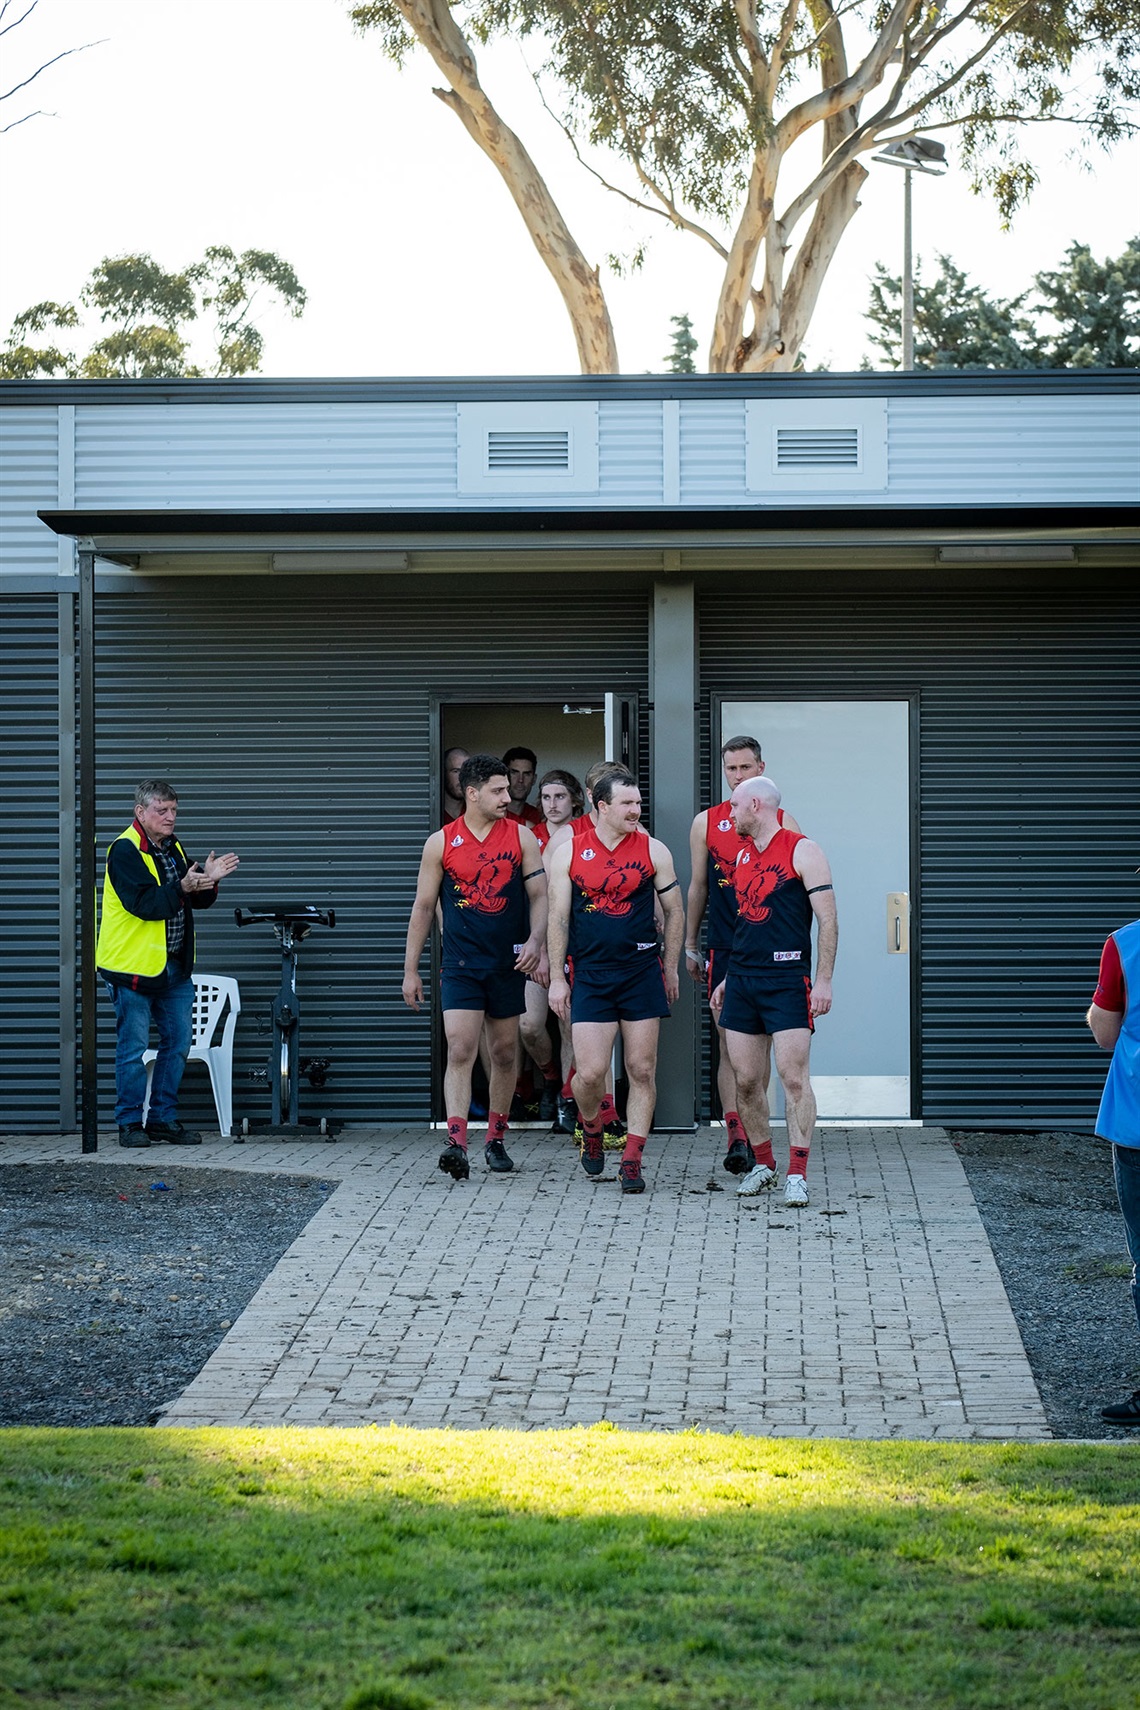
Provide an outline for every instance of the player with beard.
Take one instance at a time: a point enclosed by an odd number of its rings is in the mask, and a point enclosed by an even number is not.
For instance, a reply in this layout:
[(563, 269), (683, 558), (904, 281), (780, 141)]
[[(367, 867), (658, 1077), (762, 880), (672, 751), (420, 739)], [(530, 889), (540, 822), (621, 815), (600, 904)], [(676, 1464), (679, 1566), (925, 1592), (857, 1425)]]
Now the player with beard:
[(491, 1060), (490, 1101), (484, 1157), (489, 1168), (503, 1173), (514, 1168), (504, 1146), (519, 1045), (519, 1016), (524, 1012), (527, 975), (545, 982), (546, 875), (533, 833), (507, 812), (510, 794), (506, 765), (500, 758), (480, 753), (465, 760), (459, 779), (465, 802), (464, 813), (425, 841), (407, 937), (402, 995), (411, 1009), (419, 1011), (424, 999), (418, 966), (439, 903), (442, 907), (441, 999), (447, 1049), (444, 1090), (449, 1142), (439, 1159), (439, 1168), (459, 1180), (468, 1178), (467, 1127), (472, 1069), (485, 1019)]
[[(568, 1023), (559, 1021), (561, 1051), (556, 1057), (548, 1029), (549, 1002), (546, 985), (529, 978), (526, 987), (526, 1011), (520, 1022), (521, 1043), (541, 1072), (543, 1082), (537, 1113), (540, 1120), (553, 1122), (552, 1133), (574, 1133), (574, 1113), (563, 1114), (559, 1111), (560, 1089), (570, 1074), (571, 1052)], [(539, 825), (532, 828), (537, 843), (544, 854), (552, 835), (584, 807), (583, 788), (574, 774), (556, 767), (545, 773), (539, 783), (540, 801), (544, 817)]]
[[(555, 1013), (570, 1020), (576, 1067), (572, 1083), (584, 1130), (582, 1164), (587, 1173), (597, 1177), (605, 1167), (601, 1106), (607, 1069), (619, 1028), (628, 1080), (627, 1137), (618, 1173), (623, 1193), (643, 1193), (642, 1158), (656, 1103), (656, 1061), (660, 1022), (678, 996), (677, 966), (683, 937), (684, 913), (671, 852), (640, 828), (641, 795), (634, 779), (624, 768), (603, 775), (593, 790), (597, 823), (583, 828), (551, 855), (549, 949), (552, 970), (550, 1004)], [(665, 953), (659, 956), (654, 899), (659, 898), (664, 915)], [(562, 972), (568, 951), (574, 968), (572, 989)]]

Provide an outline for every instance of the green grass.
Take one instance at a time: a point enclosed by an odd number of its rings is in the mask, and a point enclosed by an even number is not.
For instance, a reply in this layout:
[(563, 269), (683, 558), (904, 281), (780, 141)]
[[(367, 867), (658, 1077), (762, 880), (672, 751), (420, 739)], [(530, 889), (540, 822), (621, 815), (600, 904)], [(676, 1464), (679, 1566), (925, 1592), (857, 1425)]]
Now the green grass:
[(944, 1706), (959, 1710), (1123, 1710), (1140, 1702), (1140, 1578), (1136, 1571), (1140, 1462), (1131, 1446), (865, 1444), (623, 1432), (601, 1426), (552, 1434), (365, 1429), (0, 1431), (0, 1705), (106, 1710), (223, 1710), (249, 1706), (312, 1710), (572, 1710), (852, 1710)]

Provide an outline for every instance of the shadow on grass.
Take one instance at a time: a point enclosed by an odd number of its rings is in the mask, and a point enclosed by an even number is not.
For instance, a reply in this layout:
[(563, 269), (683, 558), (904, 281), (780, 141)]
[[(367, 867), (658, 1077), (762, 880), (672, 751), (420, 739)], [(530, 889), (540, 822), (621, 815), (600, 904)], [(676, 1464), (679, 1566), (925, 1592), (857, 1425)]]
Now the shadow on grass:
[(1140, 1462), (1129, 1447), (805, 1443), (738, 1437), (625, 1433), (598, 1427), (558, 1433), (364, 1431), (10, 1431), (1, 1434), (0, 1703), (96, 1710), (215, 1710), (268, 1704), (317, 1710), (412, 1710), (522, 1706), (596, 1710), (703, 1710), (707, 1707), (1024, 1706), (1113, 1710), (1140, 1661), (1140, 1600), (1133, 1574)]

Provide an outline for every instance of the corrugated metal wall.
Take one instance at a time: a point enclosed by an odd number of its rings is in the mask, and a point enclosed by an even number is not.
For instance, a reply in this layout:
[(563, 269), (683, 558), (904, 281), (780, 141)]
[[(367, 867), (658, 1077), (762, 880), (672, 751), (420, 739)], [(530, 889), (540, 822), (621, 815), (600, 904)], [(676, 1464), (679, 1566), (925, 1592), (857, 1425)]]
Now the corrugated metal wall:
[(58, 599), (54, 596), (6, 596), (0, 602), (0, 697), (3, 713), (3, 740), (0, 747), (0, 933), (0, 1126), (10, 1130), (58, 1127), (60, 1107), (60, 884)]
[[(239, 976), (244, 1009), (237, 1036), (236, 1113), (267, 1117), (269, 1094), (249, 1088), (248, 1069), (267, 1063), (269, 1041), (256, 1032), (278, 982), (280, 962), (268, 928), (234, 927), (233, 906), (283, 897), (335, 906), (338, 926), (311, 934), (301, 952), (302, 1052), (334, 1059), (328, 1089), (318, 1097), (301, 1084), (302, 1109), (355, 1121), (424, 1119), (429, 1101), (429, 1019), (406, 1010), (400, 992), (406, 928), (423, 840), (433, 828), (429, 798), (432, 696), (597, 699), (608, 689), (644, 692), (648, 669), (647, 588), (585, 575), (540, 583), (533, 577), (189, 579), (98, 601), (99, 831), (101, 849), (129, 821), (135, 782), (144, 773), (170, 777), (181, 795), (180, 829), (190, 854), (236, 849), (243, 864), (213, 910), (199, 917), (199, 967)], [(189, 1068), (183, 1114), (204, 1123), (212, 1112), (205, 1073)], [(113, 1076), (109, 1012), (103, 1011), (101, 1033), (101, 1104), (106, 1118)]]
[[(699, 592), (703, 697), (852, 697), (920, 692), (919, 814), (921, 875), (916, 928), (921, 952), (921, 1114), (931, 1123), (1091, 1127), (1106, 1069), (1083, 1024), (1105, 936), (1140, 910), (1140, 700), (1140, 598), (1025, 580), (1015, 592), (898, 590), (853, 598), (838, 586), (803, 588), (743, 579)], [(874, 756), (867, 756), (868, 797), (874, 807)]]

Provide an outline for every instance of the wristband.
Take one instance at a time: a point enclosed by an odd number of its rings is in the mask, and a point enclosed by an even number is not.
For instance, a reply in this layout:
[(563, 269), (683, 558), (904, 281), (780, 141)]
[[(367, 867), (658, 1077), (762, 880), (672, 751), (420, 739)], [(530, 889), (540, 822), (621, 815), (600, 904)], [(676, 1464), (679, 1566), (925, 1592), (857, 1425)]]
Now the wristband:
[(686, 958), (703, 966), (704, 959), (702, 954), (698, 951), (693, 950), (686, 947), (685, 952)]

